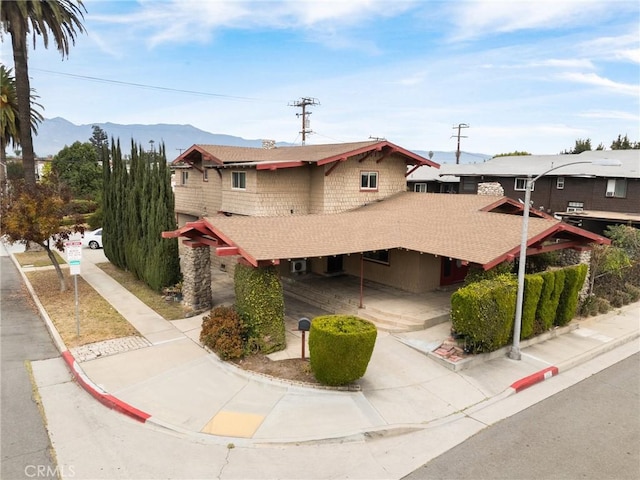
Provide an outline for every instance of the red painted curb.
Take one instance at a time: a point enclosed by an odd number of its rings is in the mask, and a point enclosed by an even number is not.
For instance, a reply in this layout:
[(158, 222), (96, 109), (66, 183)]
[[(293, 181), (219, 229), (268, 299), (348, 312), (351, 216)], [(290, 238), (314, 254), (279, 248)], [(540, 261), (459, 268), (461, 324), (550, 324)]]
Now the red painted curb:
[(516, 393), (529, 387), (537, 383), (541, 382), (558, 374), (558, 368), (554, 366), (543, 369), (540, 371), (514, 382), (511, 386), (515, 391)]
[(74, 377), (83, 388), (104, 405), (111, 409), (118, 411), (142, 423), (144, 423), (152, 416), (114, 397), (95, 384), (89, 379), (76, 362), (74, 356), (68, 351), (64, 351), (62, 356), (72, 373)]

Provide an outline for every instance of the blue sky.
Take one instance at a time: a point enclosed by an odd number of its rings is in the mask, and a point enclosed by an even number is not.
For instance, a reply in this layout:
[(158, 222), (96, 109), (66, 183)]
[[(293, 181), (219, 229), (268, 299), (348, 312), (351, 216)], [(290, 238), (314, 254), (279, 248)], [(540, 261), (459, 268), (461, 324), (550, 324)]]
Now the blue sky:
[[(379, 136), (413, 150), (455, 150), (454, 125), (465, 123), (462, 151), (491, 154), (521, 150), (537, 154), (554, 154), (573, 146), (577, 138), (591, 138), (594, 147), (602, 141), (607, 147), (619, 133), (640, 141), (640, 4), (636, 0), (438, 1), (329, 0), (321, 1), (166, 0), (120, 1), (86, 0), (85, 34), (80, 36), (65, 61), (54, 48), (45, 49), (40, 41), (30, 55), (30, 74), (46, 118), (63, 117), (76, 124), (104, 122), (153, 124), (158, 123), (190, 124), (209, 132), (301, 143), (299, 110), (289, 104), (303, 97), (315, 97), (321, 104), (311, 108), (309, 144), (360, 141)], [(1, 62), (13, 66), (8, 39), (2, 45)], [(113, 82), (161, 87), (156, 89)]]

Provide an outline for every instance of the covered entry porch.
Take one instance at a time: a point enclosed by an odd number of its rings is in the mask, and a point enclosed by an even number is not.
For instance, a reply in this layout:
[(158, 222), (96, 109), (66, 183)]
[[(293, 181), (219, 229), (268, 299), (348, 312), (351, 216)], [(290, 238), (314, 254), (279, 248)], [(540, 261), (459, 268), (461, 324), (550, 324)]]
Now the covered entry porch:
[(296, 277), (282, 277), (285, 297), (292, 297), (331, 313), (353, 314), (374, 322), (379, 329), (394, 332), (420, 330), (448, 321), (450, 317), (450, 297), (457, 287), (451, 287), (424, 293), (414, 293), (388, 286), (369, 280), (364, 280), (361, 293), (361, 279), (351, 275), (334, 276), (330, 277), (310, 273)]

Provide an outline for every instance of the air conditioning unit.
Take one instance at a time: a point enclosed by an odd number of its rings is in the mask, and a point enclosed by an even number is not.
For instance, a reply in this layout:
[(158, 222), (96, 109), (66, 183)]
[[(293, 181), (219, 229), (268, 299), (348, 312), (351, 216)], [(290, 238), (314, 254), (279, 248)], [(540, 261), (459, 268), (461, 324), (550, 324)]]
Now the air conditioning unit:
[(293, 260), (291, 263), (291, 272), (294, 273), (302, 273), (306, 272), (307, 267), (307, 263), (306, 260)]
[(612, 191), (607, 191), (606, 193), (606, 197), (612, 197), (614, 196), (614, 192)]

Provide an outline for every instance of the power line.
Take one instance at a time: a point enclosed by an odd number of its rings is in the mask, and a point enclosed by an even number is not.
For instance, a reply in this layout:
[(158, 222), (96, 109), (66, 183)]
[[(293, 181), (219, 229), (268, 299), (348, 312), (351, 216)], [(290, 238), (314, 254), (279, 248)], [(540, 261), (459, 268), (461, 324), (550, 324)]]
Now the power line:
[(275, 100), (268, 100), (252, 97), (236, 96), (221, 94), (188, 90), (144, 84), (116, 80), (97, 77), (74, 74), (53, 71), (35, 68), (29, 70), (69, 77), (78, 79), (124, 86), (139, 88), (174, 92), (199, 96), (204, 96), (235, 100), (250, 101), (271, 102), (275, 102)]

